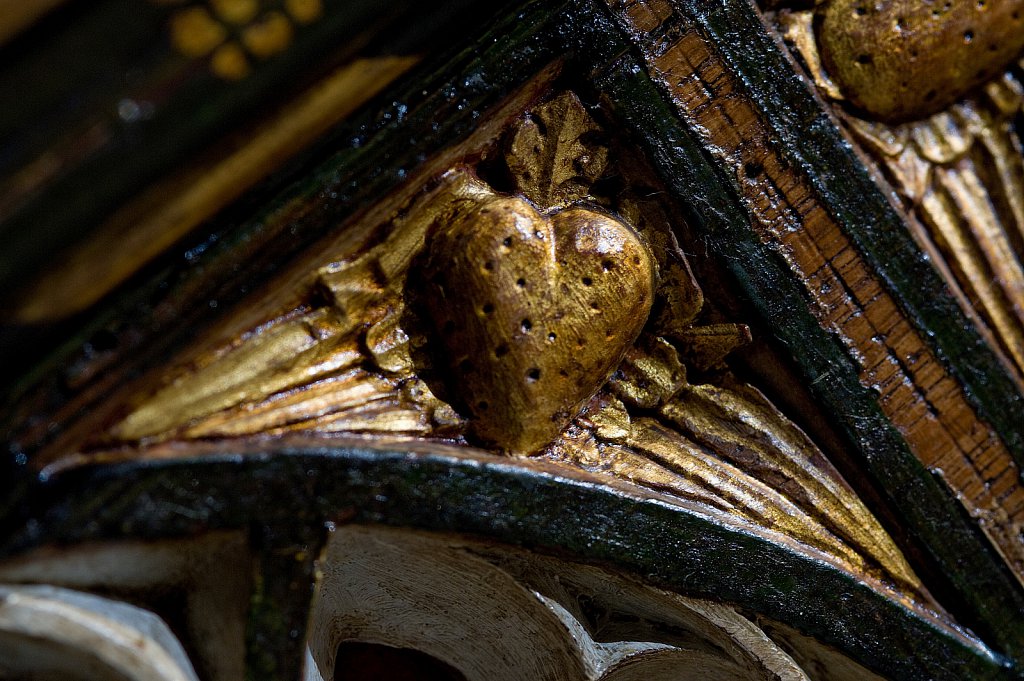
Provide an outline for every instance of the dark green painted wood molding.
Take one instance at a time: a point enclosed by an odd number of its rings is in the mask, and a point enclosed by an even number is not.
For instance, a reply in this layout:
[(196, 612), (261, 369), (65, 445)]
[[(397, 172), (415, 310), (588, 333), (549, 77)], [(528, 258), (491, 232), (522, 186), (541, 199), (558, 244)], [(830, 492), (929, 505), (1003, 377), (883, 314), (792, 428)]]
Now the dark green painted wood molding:
[[(774, 330), (778, 344), (803, 375), (805, 384), (833, 418), (850, 447), (937, 564), (972, 612), (956, 614), (1017, 660), (1024, 660), (1024, 593), (992, 547), (943, 482), (930, 474), (910, 451), (904, 439), (881, 412), (875, 394), (860, 384), (857, 365), (837, 339), (822, 329), (810, 311), (804, 288), (780, 255), (759, 240), (738, 197), (741, 191), (734, 176), (720, 167), (666, 103), (667, 96), (643, 76), (642, 60), (625, 58), (596, 80), (598, 89), (616, 93), (614, 108), (659, 170), (676, 197), (689, 208), (690, 226), (702, 230), (721, 267), (728, 271), (765, 327)], [(729, 40), (771, 48), (764, 56), (766, 62), (777, 56), (777, 46), (767, 38), (762, 25), (737, 20)], [(784, 80), (792, 69), (783, 62), (767, 81)], [(832, 123), (819, 111), (817, 125)], [(845, 192), (861, 191), (860, 185), (852, 185)], [(877, 187), (869, 190), (883, 200)]]
[(1002, 364), (960, 307), (928, 256), (923, 252), (865, 166), (788, 59), (765, 29), (751, 4), (744, 2), (709, 3), (690, 0), (673, 0), (718, 47), (759, 106), (773, 132), (773, 139), (795, 166), (805, 169), (822, 201), (883, 281), (906, 315), (947, 368), (962, 383), (979, 414), (993, 426), (1024, 472), (1024, 398), (1006, 373)]
[[(469, 535), (627, 571), (650, 583), (693, 596), (731, 603), (790, 625), (839, 649), (861, 663), (893, 679), (1008, 679), (1014, 676), (1001, 658), (936, 626), (834, 567), (679, 507), (572, 477), (492, 456), (480, 461), (457, 455), (346, 448), (328, 442), (268, 444), (248, 451), (242, 443), (206, 446), (202, 459), (75, 468), (34, 484), (18, 517), (7, 519), (0, 557), (9, 557), (36, 546), (125, 538), (148, 539), (190, 536), (208, 530), (268, 527), (261, 540), (263, 547), (316, 546), (327, 522), (374, 523)], [(249, 661), (267, 671), (256, 678), (295, 678), (302, 657), (302, 636), (277, 636), (258, 631), (249, 636), (279, 646), (268, 660), (266, 647)], [(254, 627), (267, 626), (266, 612), (289, 613), (285, 626), (275, 622), (275, 631), (303, 630), (308, 600), (300, 613), (273, 596), (288, 592), (281, 584), (264, 585)], [(293, 551), (283, 551), (281, 562), (294, 562)], [(295, 579), (296, 570), (284, 570), (279, 579)]]

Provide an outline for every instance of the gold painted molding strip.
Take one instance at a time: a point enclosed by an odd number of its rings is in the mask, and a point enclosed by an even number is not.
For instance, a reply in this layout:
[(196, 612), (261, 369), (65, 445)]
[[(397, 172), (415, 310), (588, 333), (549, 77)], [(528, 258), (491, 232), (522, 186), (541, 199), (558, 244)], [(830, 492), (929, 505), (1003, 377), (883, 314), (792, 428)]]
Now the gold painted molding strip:
[(28, 28), (48, 12), (67, 0), (3, 0), (0, 4), (0, 47)]
[(98, 230), (96, 236), (70, 253), (64, 262), (55, 265), (30, 288), (14, 316), (19, 323), (30, 324), (56, 320), (86, 309), (147, 263), (236, 198), (359, 107), (419, 61), (419, 56), (385, 56), (358, 59), (341, 67), (243, 140), (243, 145), (223, 157), (209, 160), (157, 183), (116, 212)]

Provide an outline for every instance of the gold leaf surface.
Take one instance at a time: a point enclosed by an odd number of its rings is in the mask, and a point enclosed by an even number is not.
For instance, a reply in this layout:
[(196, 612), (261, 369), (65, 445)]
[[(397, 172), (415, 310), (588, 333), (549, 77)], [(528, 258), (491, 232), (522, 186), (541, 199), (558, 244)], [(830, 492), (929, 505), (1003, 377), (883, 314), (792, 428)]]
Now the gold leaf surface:
[(600, 130), (575, 94), (565, 93), (533, 109), (513, 135), (506, 161), (520, 192), (543, 208), (569, 204), (588, 197), (592, 183), (602, 175), (607, 162), (608, 148), (594, 139)]

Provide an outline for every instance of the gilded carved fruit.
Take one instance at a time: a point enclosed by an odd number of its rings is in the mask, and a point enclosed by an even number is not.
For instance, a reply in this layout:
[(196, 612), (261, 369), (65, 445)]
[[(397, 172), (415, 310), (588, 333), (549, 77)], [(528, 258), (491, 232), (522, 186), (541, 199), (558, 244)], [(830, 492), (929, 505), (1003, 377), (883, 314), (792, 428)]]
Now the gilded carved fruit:
[(554, 439), (609, 376), (643, 328), (653, 301), (655, 271), (651, 253), (633, 229), (610, 216), (577, 207), (544, 216), (521, 198), (493, 198), (461, 214), (433, 235), (423, 273), (427, 288), (421, 295), (435, 331), (431, 343), (439, 360), (448, 366), (448, 390), (470, 417), (472, 434), (480, 441), (509, 452), (532, 453)]
[(830, 0), (821, 11), (818, 34), (821, 51), (827, 70), (850, 101), (878, 119), (896, 122), (924, 117), (942, 110), (975, 87), (999, 75), (1024, 50), (1024, 0)]

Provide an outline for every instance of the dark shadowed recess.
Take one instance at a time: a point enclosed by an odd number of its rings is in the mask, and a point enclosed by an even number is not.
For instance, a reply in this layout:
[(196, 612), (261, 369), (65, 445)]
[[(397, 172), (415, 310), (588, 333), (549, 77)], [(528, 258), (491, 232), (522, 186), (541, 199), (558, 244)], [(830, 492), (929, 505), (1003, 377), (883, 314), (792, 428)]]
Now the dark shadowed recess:
[(338, 646), (334, 681), (465, 681), (465, 677), (451, 666), (420, 651), (362, 642), (344, 642)]

